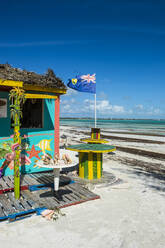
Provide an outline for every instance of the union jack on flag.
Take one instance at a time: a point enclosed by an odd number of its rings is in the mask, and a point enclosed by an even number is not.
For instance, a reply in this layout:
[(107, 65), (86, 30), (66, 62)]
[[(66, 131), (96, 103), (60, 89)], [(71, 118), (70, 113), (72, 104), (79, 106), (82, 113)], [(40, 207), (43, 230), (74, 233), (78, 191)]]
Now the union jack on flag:
[(69, 87), (78, 91), (91, 93), (96, 94), (96, 74), (91, 74), (93, 75), (88, 74), (87, 75), (77, 76), (73, 79), (69, 79), (69, 81), (67, 85)]
[(96, 74), (91, 75), (89, 74), (85, 75), (82, 75), (81, 77), (82, 81), (87, 81), (88, 83), (93, 82), (91, 83), (96, 83), (96, 77), (95, 76)]

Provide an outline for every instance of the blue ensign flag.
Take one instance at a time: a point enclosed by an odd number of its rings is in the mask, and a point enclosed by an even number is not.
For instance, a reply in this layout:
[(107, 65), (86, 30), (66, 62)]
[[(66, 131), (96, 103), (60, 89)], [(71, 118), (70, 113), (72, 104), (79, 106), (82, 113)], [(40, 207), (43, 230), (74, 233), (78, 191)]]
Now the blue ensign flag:
[(91, 93), (96, 94), (96, 77), (94, 73), (93, 75), (87, 74), (89, 75), (76, 76), (76, 78), (71, 79), (70, 78), (68, 83), (67, 85), (68, 87), (78, 91)]

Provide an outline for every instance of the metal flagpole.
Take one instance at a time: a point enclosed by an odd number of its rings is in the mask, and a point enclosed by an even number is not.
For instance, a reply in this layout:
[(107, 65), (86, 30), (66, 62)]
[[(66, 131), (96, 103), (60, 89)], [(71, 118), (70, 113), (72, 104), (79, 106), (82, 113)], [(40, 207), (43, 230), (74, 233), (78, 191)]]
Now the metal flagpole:
[(96, 93), (95, 95), (95, 129), (96, 127)]

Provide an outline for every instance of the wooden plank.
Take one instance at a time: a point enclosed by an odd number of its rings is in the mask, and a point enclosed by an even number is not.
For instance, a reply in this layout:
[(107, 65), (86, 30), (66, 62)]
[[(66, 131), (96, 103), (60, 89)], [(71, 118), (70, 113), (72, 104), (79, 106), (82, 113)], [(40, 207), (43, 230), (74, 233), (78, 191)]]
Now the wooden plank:
[(54, 176), (52, 175), (44, 175), (44, 179), (48, 180), (47, 181), (47, 183), (53, 183), (54, 181)]
[(21, 174), (20, 179), (21, 186), (27, 186), (28, 184), (28, 183), (25, 178), (26, 178), (26, 175), (22, 175)]
[(68, 185), (64, 187), (70, 191), (72, 192), (70, 193), (69, 193), (66, 195), (72, 199), (72, 201), (77, 201), (78, 200), (79, 202), (80, 198), (76, 193), (75, 195), (75, 193), (73, 189), (73, 188), (70, 187), (70, 185)]
[[(39, 197), (39, 202), (41, 198), (44, 201), (45, 207), (50, 208), (60, 207), (58, 206), (61, 204), (61, 200), (60, 202), (54, 195), (54, 191), (53, 189), (49, 190), (51, 189), (45, 189), (47, 190), (42, 190), (42, 193), (40, 193), (41, 191), (36, 192), (36, 193)], [(44, 195), (45, 193), (45, 197)]]
[(25, 180), (28, 184), (29, 185), (34, 185), (38, 184), (36, 179), (32, 177), (29, 175), (29, 176), (25, 178)]
[(28, 99), (57, 99), (57, 96), (44, 94), (25, 94), (25, 98)]
[(47, 182), (48, 183), (54, 183), (54, 176), (50, 177), (51, 176), (45, 176), (43, 177)]
[[(41, 190), (28, 193), (32, 200), (36, 201), (39, 206), (41, 207), (54, 208), (59, 206), (61, 201), (60, 201), (53, 195), (53, 191), (49, 190), (51, 189), (42, 190), (41, 188)], [(42, 195), (46, 194), (45, 195), (45, 196)], [(49, 196), (46, 196), (47, 195)]]
[(46, 207), (49, 209), (55, 209), (55, 208), (60, 206), (61, 200), (60, 202), (52, 195), (53, 196), (45, 199), (47, 202)]
[(37, 181), (32, 185), (44, 184), (48, 182), (44, 180), (39, 177), (34, 176), (36, 175), (31, 175), (31, 179), (32, 177), (34, 181), (35, 180)]
[(36, 179), (38, 183), (44, 184), (48, 184), (49, 182), (45, 176), (43, 176), (45, 175), (41, 176), (37, 178)]
[(5, 214), (6, 215), (8, 215), (15, 212), (15, 211), (10, 200), (7, 199), (7, 195), (6, 194), (2, 194), (1, 196), (0, 194), (0, 202), (2, 207)]
[(25, 200), (30, 204), (32, 208), (38, 208), (39, 206), (32, 198), (32, 196), (29, 190), (24, 190), (26, 191), (23, 191), (22, 190), (21, 195), (23, 198)]
[(90, 197), (86, 195), (88, 194), (84, 194), (84, 192), (80, 190), (78, 191), (73, 190), (75, 196), (77, 196), (79, 200), (84, 200), (89, 198)]
[(36, 175), (33, 175), (34, 178), (36, 178), (37, 182), (43, 184), (49, 184), (54, 182), (54, 177), (52, 177), (52, 181), (49, 177), (48, 179), (48, 176), (40, 174), (40, 175), (36, 177)]
[(4, 86), (15, 87), (23, 87), (23, 82), (19, 81), (15, 81), (11, 80), (0, 79), (0, 86)]
[(76, 191), (82, 194), (82, 195), (86, 197), (90, 197), (94, 196), (94, 193), (90, 191), (84, 187), (81, 186), (81, 185), (74, 183), (74, 185), (72, 184), (68, 186), (75, 191)]
[(0, 206), (0, 218), (6, 216), (1, 205)]
[(15, 181), (11, 181), (10, 177), (8, 176), (3, 177), (5, 178), (6, 185), (7, 183), (9, 186), (9, 188), (13, 188), (14, 187), (14, 183), (13, 182)]
[(30, 181), (29, 180), (29, 175), (23, 175), (22, 177), (21, 175), (21, 180), (23, 185), (29, 185)]
[(36, 91), (47, 92), (61, 94), (66, 94), (67, 92), (67, 90), (65, 89), (60, 89), (56, 88), (58, 89), (46, 87), (36, 86), (32, 85), (24, 84), (24, 89), (27, 90)]
[(22, 204), (25, 209), (25, 210), (29, 210), (33, 208), (29, 205), (27, 200), (25, 199), (21, 199), (20, 197), (20, 203)]
[(2, 177), (0, 180), (0, 184), (2, 185), (3, 189), (5, 189), (9, 187), (10, 186), (6, 183), (5, 178), (6, 177)]
[(93, 154), (94, 153), (90, 152), (88, 154), (88, 179), (93, 179)]
[(65, 200), (68, 204), (75, 202), (75, 201), (77, 198), (76, 199), (73, 197), (74, 195), (73, 191), (69, 188), (66, 186), (65, 185), (65, 189), (69, 190), (70, 191), (72, 192), (64, 195), (63, 196)]
[(42, 191), (41, 189), (39, 194), (36, 194), (39, 192), (37, 191), (38, 192), (34, 191), (36, 192), (31, 192), (27, 190), (27, 191), (22, 192), (25, 193), (23, 194), (27, 197), (28, 201), (29, 199), (36, 203), (41, 207), (46, 207), (47, 204), (46, 203), (44, 199), (40, 197), (40, 195), (42, 192)]
[(25, 211), (24, 207), (20, 204), (20, 200), (19, 199), (15, 199), (13, 191), (12, 193), (7, 193), (8, 196), (13, 205), (14, 205), (16, 210), (13, 212), (18, 212)]
[(70, 194), (64, 194), (63, 196), (62, 194), (63, 202), (66, 202), (64, 203), (69, 204), (73, 201), (71, 197), (67, 196)]
[(86, 195), (86, 197), (92, 197), (97, 195), (95, 194), (84, 187), (82, 187), (79, 192), (84, 195)]

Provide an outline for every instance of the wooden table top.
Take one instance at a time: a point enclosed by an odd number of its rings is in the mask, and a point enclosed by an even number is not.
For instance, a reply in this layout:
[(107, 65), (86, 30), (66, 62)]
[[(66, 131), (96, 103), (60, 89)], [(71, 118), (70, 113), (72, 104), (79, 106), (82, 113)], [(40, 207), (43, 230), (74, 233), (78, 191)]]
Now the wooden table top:
[(79, 145), (75, 145), (69, 146), (65, 149), (79, 152), (85, 152), (90, 153), (88, 152), (98, 153), (102, 153), (111, 152), (116, 150), (116, 147), (108, 145), (102, 144), (77, 144)]

